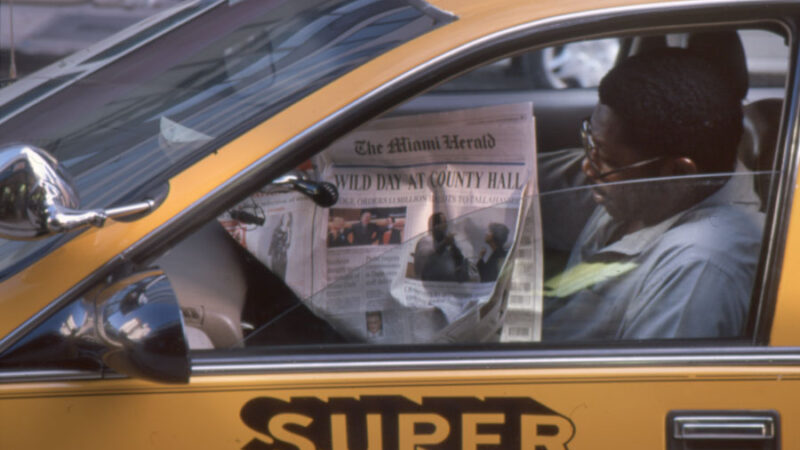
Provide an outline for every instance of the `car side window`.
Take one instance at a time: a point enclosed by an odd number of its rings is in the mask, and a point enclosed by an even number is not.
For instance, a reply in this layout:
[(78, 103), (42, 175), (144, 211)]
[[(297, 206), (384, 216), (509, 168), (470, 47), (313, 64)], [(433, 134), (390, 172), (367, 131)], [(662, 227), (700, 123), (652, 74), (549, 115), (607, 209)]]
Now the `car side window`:
[(448, 81), (352, 131), (297, 168), (228, 207), (225, 212), (151, 262), (164, 270), (179, 301), (190, 347), (194, 350), (295, 346), (318, 349), (330, 345), (464, 344), (648, 342), (675, 339), (749, 339), (748, 319), (755, 311), (768, 212), (780, 170), (778, 138), (789, 64), (785, 37), (763, 29), (719, 29), (574, 41), (501, 59)]
[[(321, 180), (339, 188), (339, 203), (306, 216), (296, 202), (312, 204), (306, 196), (270, 186), (221, 215), (220, 222), (239, 244), (233, 251), (267, 276), (249, 274), (235, 290), (238, 299), (224, 323), (235, 324), (224, 332), (212, 327), (210, 340), (243, 345), (362, 342), (381, 344), (456, 342), (557, 341), (744, 337), (759, 259), (773, 167), (788, 53), (781, 37), (764, 30), (733, 30), (583, 41), (532, 52), (478, 68), (368, 124), (340, 141), (353, 156), (342, 156), (335, 143), (295, 177)], [(418, 151), (413, 156), (438, 169), (448, 165), (430, 151), (446, 147), (447, 134), (439, 130), (426, 134), (418, 118), (440, 129), (475, 117), (496, 118), (513, 109), (500, 89), (510, 89), (534, 104), (537, 138), (527, 151), (536, 155), (538, 193), (531, 189), (513, 204), (507, 201), (452, 211), (440, 204), (459, 201), (457, 193), (490, 194), (485, 180), (481, 187), (481, 149), (467, 156), (480, 170), (409, 170), (394, 164), (385, 152)], [(515, 84), (520, 59), (585, 58), (587, 53), (603, 59), (606, 65), (594, 81), (568, 86)], [(439, 198), (420, 208), (407, 192), (442, 175)], [(198, 311), (213, 315), (214, 308), (184, 306), (190, 326), (201, 322)], [(477, 78), (502, 73), (509, 82), (470, 87)], [(550, 137), (547, 121), (555, 121), (572, 136)], [(384, 172), (359, 164), (368, 154), (374, 164), (387, 164)], [(474, 321), (465, 321), (471, 302), (477, 312)], [(593, 95), (575, 102), (575, 88)], [(471, 145), (490, 147), (479, 135)], [(458, 329), (459, 320), (468, 323), (469, 333)], [(520, 220), (516, 213), (524, 209), (529, 221)], [(447, 192), (448, 176), (456, 189)], [(513, 188), (522, 193), (525, 180)], [(397, 132), (411, 133), (397, 141)], [(215, 263), (208, 273), (220, 273)]]
[[(220, 222), (237, 243), (232, 250), (246, 261), (245, 277), (235, 290), (238, 299), (224, 323), (235, 324), (223, 333), (213, 327), (207, 347), (218, 347), (218, 340), (248, 346), (313, 343), (405, 343), (627, 340), (689, 338), (743, 338), (753, 295), (772, 180), (788, 53), (783, 37), (757, 29), (626, 37), (574, 42), (501, 60), (460, 76), (351, 133), (291, 177), (313, 183), (327, 182), (338, 188), (339, 204), (304, 215), (297, 202), (313, 203), (286, 184), (263, 189), (220, 216)], [(499, 134), (467, 136), (476, 170), (459, 170), (456, 162), (429, 155), (448, 146), (445, 127), (483, 117), (487, 122), (533, 103), (537, 138), (526, 151), (536, 155), (536, 190), (523, 191), (526, 180), (512, 171), (519, 198), (452, 211), (440, 204), (459, 201), (457, 194), (488, 195), (488, 167), (480, 155)], [(535, 75), (519, 61), (580, 58), (602, 59), (598, 75), (580, 74), (563, 83), (535, 84)], [(413, 188), (442, 176), (439, 197), (424, 207), (414, 207)], [(408, 171), (407, 165), (393, 165), (387, 153), (415, 152), (412, 159), (443, 170)], [(215, 308), (184, 306), (188, 326), (202, 322)], [(384, 171), (360, 164), (367, 156)], [(349, 156), (338, 154), (336, 145), (348, 147)], [(562, 61), (563, 67), (582, 67), (575, 61)], [(442, 128), (426, 134), (425, 126)], [(216, 262), (208, 273), (219, 273)], [(495, 153), (513, 159), (514, 153)]]

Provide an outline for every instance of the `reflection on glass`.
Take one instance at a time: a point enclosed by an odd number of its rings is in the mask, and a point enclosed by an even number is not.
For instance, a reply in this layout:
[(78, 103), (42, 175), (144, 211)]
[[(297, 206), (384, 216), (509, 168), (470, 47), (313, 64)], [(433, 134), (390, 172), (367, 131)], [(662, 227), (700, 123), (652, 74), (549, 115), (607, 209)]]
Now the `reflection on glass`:
[(129, 340), (135, 341), (139, 341), (148, 335), (151, 331), (150, 327), (148, 323), (142, 323), (139, 318), (132, 318), (123, 324), (120, 329), (125, 335)]

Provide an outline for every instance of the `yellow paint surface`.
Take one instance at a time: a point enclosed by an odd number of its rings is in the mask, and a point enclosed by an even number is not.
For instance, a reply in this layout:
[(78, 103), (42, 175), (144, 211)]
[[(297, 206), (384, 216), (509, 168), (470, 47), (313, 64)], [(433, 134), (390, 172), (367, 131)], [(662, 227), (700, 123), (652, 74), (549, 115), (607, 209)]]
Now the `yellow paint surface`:
[(112, 447), (119, 449), (240, 448), (252, 439), (265, 437), (244, 425), (239, 416), (242, 407), (252, 398), (267, 396), (287, 401), (293, 397), (357, 397), (363, 395), (400, 395), (418, 403), (422, 397), (529, 397), (568, 418), (575, 427), (575, 434), (568, 447), (572, 449), (618, 449), (663, 448), (666, 413), (671, 410), (744, 409), (780, 410), (784, 448), (800, 448), (800, 431), (789, 425), (800, 420), (800, 404), (791, 393), (800, 388), (800, 369), (719, 367), (686, 369), (623, 369), (466, 371), (345, 374), (296, 374), (261, 376), (196, 377), (189, 386), (159, 386), (134, 380), (16, 385), (0, 394), (0, 448), (100, 449)]

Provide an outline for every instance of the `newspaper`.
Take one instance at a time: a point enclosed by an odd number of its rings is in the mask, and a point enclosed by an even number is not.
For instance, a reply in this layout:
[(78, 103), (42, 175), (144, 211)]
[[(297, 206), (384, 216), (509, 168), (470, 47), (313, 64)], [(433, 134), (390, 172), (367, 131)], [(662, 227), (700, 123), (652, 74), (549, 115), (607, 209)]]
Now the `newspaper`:
[[(526, 103), (375, 120), (341, 138), (313, 159), (320, 178), (337, 185), (340, 200), (333, 208), (320, 208), (298, 193), (255, 194), (220, 221), (252, 253), (285, 280), (311, 310), (349, 338), (366, 342), (401, 343), (528, 341), (540, 340), (542, 257), (541, 234), (536, 177), (535, 131), (532, 104)], [(248, 214), (259, 219), (255, 225), (237, 220)]]

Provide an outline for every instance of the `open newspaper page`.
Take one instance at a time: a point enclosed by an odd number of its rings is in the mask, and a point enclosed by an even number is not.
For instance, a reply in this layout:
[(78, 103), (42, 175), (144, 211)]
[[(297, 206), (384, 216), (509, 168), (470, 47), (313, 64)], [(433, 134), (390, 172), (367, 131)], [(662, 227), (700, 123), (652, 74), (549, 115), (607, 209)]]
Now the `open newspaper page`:
[(483, 342), (490, 341), (531, 341), (540, 339), (542, 258), (541, 233), (535, 162), (535, 131), (532, 104), (526, 103), (374, 120), (342, 138), (315, 157), (314, 163), (321, 179), (337, 185), (340, 201), (332, 208), (319, 208), (299, 193), (257, 193), (220, 219), (241, 243), (284, 280), (313, 312), (327, 321), (341, 333), (354, 340), (381, 343)]
[[(328, 229), (324, 244), (326, 258), (315, 258), (315, 294), (308, 300), (309, 306), (343, 333), (362, 340), (393, 343), (506, 340), (535, 340), (539, 334), (536, 324), (537, 293), (541, 274), (540, 246), (534, 245), (539, 231), (538, 208), (528, 207), (535, 197), (535, 141), (532, 105), (528, 103), (448, 112), (398, 117), (374, 121), (342, 138), (319, 155), (317, 162), (323, 179), (337, 185), (341, 197), (336, 206), (317, 216), (316, 229)], [(530, 233), (524, 242), (515, 238), (520, 230), (519, 222)], [(516, 260), (515, 277), (511, 265), (505, 265), (506, 260)], [(520, 222), (520, 210), (533, 212), (524, 216), (527, 220)], [(513, 247), (519, 241), (524, 248)]]
[(267, 189), (254, 193), (244, 201), (219, 217), (219, 221), (234, 238), (252, 254), (297, 293), (300, 298), (308, 298), (312, 293), (311, 279), (313, 274), (309, 261), (312, 254), (313, 218), (318, 209), (312, 200), (299, 193), (291, 191), (276, 192)]

